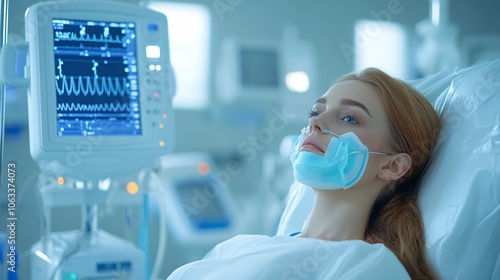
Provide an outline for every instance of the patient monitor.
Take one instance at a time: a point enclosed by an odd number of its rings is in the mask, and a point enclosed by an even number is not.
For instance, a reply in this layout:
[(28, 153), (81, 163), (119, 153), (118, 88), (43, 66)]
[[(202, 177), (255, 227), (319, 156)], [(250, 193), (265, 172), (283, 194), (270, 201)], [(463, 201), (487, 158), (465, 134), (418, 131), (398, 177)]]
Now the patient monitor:
[[(426, 239), (427, 252), (430, 262), (441, 279), (500, 279), (500, 244), (497, 239), (500, 234), (500, 93), (500, 59), (460, 70), (446, 70), (427, 78), (409, 82), (424, 94), (441, 116), (443, 127), (432, 157), (430, 165), (423, 179), (418, 203), (421, 211)], [(280, 222), (277, 235), (287, 235), (301, 231), (314, 203), (314, 191), (309, 187), (295, 182), (290, 189), (288, 201)]]
[[(169, 56), (167, 21), (164, 15), (145, 8), (116, 2), (84, 1), (59, 1), (38, 3), (29, 8), (26, 15), (26, 41), (4, 50), (2, 70), (4, 83), (30, 87), (28, 96), (30, 149), (33, 157), (43, 168), (50, 166), (56, 173), (80, 179), (100, 178), (143, 168), (156, 158), (171, 151), (174, 145), (173, 120), (171, 101), (174, 94), (174, 82)], [(28, 79), (13, 76), (13, 51), (29, 47)]]
[[(97, 206), (103, 204), (128, 206), (140, 204), (142, 187), (139, 183), (124, 184), (122, 180), (137, 179), (140, 171), (153, 163), (159, 157), (172, 151), (174, 144), (174, 134), (172, 101), (175, 86), (169, 56), (167, 20), (164, 15), (141, 6), (108, 1), (82, 0), (78, 1), (49, 1), (36, 4), (29, 8), (25, 16), (26, 41), (5, 45), (2, 49), (0, 78), (5, 85), (28, 88), (30, 152), (33, 158), (40, 165), (41, 171), (39, 183), (44, 207), (42, 213), (50, 213), (47, 208), (76, 205), (82, 205), (82, 230), (50, 233), (50, 215), (44, 216), (45, 231), (41, 240), (32, 246), (32, 279), (148, 279), (149, 269), (145, 253), (132, 243), (97, 229)], [(16, 77), (16, 54), (28, 50), (28, 63), (24, 68), (26, 77)]]

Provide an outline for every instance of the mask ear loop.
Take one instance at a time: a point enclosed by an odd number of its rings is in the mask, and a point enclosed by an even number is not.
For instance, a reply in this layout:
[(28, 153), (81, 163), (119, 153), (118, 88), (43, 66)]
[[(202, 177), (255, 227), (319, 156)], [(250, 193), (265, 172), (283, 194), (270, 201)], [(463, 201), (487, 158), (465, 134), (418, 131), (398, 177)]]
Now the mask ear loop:
[[(338, 138), (341, 136), (327, 129), (323, 129), (322, 133), (328, 134), (326, 133), (333, 135), (333, 136)], [(385, 155), (395, 155), (395, 153), (377, 152), (373, 152), (369, 151), (368, 153), (370, 154)], [(353, 151), (348, 154), (350, 155), (356, 153), (361, 153), (361, 151)]]

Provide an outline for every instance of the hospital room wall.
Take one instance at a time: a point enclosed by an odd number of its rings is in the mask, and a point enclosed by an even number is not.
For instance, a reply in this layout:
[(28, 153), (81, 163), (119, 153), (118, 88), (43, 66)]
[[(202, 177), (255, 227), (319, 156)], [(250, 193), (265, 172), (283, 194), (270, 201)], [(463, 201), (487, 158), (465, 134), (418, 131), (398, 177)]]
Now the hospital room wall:
[[(258, 212), (252, 216), (248, 208), (268, 207), (269, 205), (256, 205), (251, 202), (262, 201), (259, 186), (262, 182), (262, 163), (267, 152), (277, 152), (282, 137), (297, 132), (306, 122), (307, 110), (300, 115), (301, 119), (283, 120), (284, 130), (273, 131), (273, 140), (266, 144), (260, 143), (263, 149), (255, 149), (255, 158), (240, 152), (237, 147), (252, 137), (258, 137), (258, 133), (269, 127), (270, 120), (277, 117), (276, 109), (283, 110), (283, 104), (279, 102), (247, 102), (244, 107), (241, 103), (230, 105), (222, 104), (217, 98), (217, 90), (214, 82), (217, 74), (216, 64), (220, 56), (219, 50), (222, 39), (231, 35), (252, 40), (274, 40), (281, 37), (283, 26), (290, 23), (297, 27), (300, 38), (312, 42), (316, 65), (315, 92), (310, 93), (310, 104), (323, 93), (337, 77), (353, 69), (352, 57), (346, 56), (339, 47), (344, 43), (353, 44), (353, 27), (356, 20), (361, 19), (375, 20), (379, 17), (390, 16), (390, 20), (401, 24), (413, 35), (415, 24), (428, 16), (428, 1), (399, 0), (351, 1), (262, 0), (220, 1), (231, 6), (230, 10), (218, 15), (215, 4), (219, 1), (188, 0), (178, 2), (205, 4), (212, 14), (210, 89), (211, 102), (209, 108), (201, 110), (176, 109), (176, 152), (206, 151), (214, 155), (219, 169), (223, 170), (229, 161), (236, 160), (241, 164), (241, 172), (229, 179), (230, 187), (248, 220), (246, 232), (266, 233), (259, 224), (258, 215), (265, 215), (266, 211)], [(18, 247), (22, 253), (39, 238), (38, 227), (40, 223), (38, 204), (35, 189), (38, 169), (29, 156), (26, 118), (22, 118), (22, 134), (5, 139), (5, 154), (3, 162), (16, 161), (18, 165), (18, 187), (21, 194), (18, 206), (18, 215), (24, 219), (19, 222), (18, 240), (22, 240)], [(450, 20), (460, 26), (461, 38), (476, 34), (499, 34), (500, 18), (494, 14), (500, 10), (500, 1), (451, 1)], [(11, 1), (10, 28), (12, 34), (24, 35), (24, 11), (30, 5), (39, 1), (27, 0), (23, 1)], [(188, 260), (183, 247), (176, 244), (171, 237), (165, 266), (163, 272), (167, 273)], [(54, 213), (53, 222), (58, 229), (80, 228), (76, 218), (79, 209), (70, 209), (71, 213)], [(112, 215), (105, 218), (106, 228), (118, 234), (123, 226), (114, 216), (121, 217), (121, 211), (115, 211)], [(230, 112), (245, 112), (246, 120), (234, 121), (235, 115)], [(398, 13), (391, 13), (390, 3), (397, 4)], [(128, 0), (123, 2), (138, 3), (138, 0)], [(156, 228), (153, 224), (152, 231), (153, 236)], [(3, 205), (1, 213), (5, 213)]]

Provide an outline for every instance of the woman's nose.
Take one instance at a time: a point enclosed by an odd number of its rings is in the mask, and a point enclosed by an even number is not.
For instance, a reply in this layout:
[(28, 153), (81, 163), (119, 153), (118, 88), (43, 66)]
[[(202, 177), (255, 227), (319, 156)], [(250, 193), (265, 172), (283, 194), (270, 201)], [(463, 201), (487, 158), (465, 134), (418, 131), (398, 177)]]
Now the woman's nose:
[[(333, 132), (336, 130), (335, 125), (332, 126), (332, 124), (329, 125), (325, 119), (324, 115), (316, 115), (318, 116), (311, 117), (309, 120), (309, 124), (306, 128), (306, 134), (314, 133), (315, 132), (323, 134), (329, 134), (330, 136), (334, 136), (339, 137), (338, 133)], [(334, 131), (330, 129), (333, 128)]]
[(314, 131), (315, 130), (324, 131), (322, 130), (327, 127), (322, 127), (324, 126), (324, 125), (323, 121), (320, 115), (316, 116), (315, 116), (309, 119), (309, 125), (310, 129)]
[(311, 117), (309, 120), (309, 125), (308, 130), (310, 130), (312, 132), (323, 132), (323, 130), (327, 128), (323, 122), (321, 117), (319, 115), (317, 116)]

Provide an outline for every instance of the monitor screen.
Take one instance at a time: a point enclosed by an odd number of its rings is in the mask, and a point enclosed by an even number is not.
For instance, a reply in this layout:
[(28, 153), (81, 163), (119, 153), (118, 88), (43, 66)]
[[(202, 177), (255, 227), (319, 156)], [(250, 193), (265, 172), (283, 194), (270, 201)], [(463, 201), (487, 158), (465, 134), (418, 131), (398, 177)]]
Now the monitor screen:
[(241, 85), (245, 87), (254, 87), (277, 88), (279, 87), (278, 53), (274, 50), (270, 49), (260, 49), (245, 47), (240, 50), (241, 80)]
[(117, 22), (53, 19), (54, 51), (57, 136), (126, 135), (141, 135), (141, 117), (140, 113), (136, 37), (135, 24), (130, 22)]
[(194, 227), (200, 229), (216, 228), (227, 227), (229, 224), (229, 219), (226, 214), (223, 207), (222, 202), (219, 198), (220, 190), (217, 188), (220, 188), (215, 181), (210, 179), (204, 180), (186, 180), (178, 181), (176, 185), (177, 195), (179, 200), (186, 215)]

